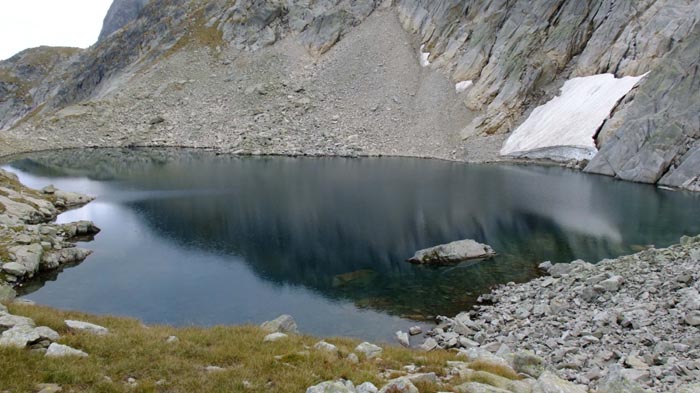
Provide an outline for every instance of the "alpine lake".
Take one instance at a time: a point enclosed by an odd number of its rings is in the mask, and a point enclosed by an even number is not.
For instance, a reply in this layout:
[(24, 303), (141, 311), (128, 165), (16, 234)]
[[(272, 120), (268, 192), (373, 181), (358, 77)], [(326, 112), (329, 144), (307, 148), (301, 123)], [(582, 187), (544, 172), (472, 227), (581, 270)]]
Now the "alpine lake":
[[(197, 150), (123, 149), (87, 149), (36, 153), (5, 163), (4, 168), (18, 174), (22, 182), (37, 189), (53, 183), (57, 188), (97, 196), (91, 204), (59, 215), (58, 222), (90, 220), (103, 230), (92, 241), (78, 245), (95, 251), (84, 263), (38, 277), (18, 290), (23, 297), (56, 308), (133, 317), (150, 324), (194, 325), (257, 324), (286, 313), (294, 317), (303, 333), (325, 336), (346, 336), (391, 343), (394, 332), (418, 325), (430, 327), (437, 315), (452, 316), (477, 304), (477, 298), (498, 284), (527, 281), (540, 275), (537, 267), (542, 261), (567, 262), (580, 258), (590, 262), (636, 252), (652, 245), (660, 248), (678, 242), (679, 236), (700, 234), (700, 196), (554, 167), (506, 165), (479, 165), (411, 158), (340, 158), (238, 157)], [(406, 262), (417, 250), (462, 239), (471, 239), (491, 245), (498, 254), (495, 258), (446, 266), (418, 266)]]

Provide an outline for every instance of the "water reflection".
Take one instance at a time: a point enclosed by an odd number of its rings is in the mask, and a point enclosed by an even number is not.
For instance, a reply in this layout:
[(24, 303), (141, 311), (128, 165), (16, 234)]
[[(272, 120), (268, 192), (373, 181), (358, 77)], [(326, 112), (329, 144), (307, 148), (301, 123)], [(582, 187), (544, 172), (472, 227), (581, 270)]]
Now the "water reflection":
[[(60, 220), (93, 219), (104, 231), (89, 247), (97, 251), (85, 264), (62, 273), (59, 279), (29, 297), (40, 301), (93, 311), (133, 315), (152, 322), (187, 323), (257, 322), (283, 312), (292, 312), (311, 333), (387, 337), (398, 328), (406, 329), (406, 319), (423, 319), (436, 314), (453, 314), (470, 306), (476, 297), (496, 283), (527, 280), (537, 275), (536, 265), (543, 260), (566, 261), (578, 258), (594, 261), (632, 251), (636, 246), (652, 243), (663, 247), (685, 233), (700, 233), (698, 197), (554, 168), (506, 166), (481, 166), (413, 159), (340, 159), (238, 158), (191, 151), (143, 150), (88, 150), (42, 154), (11, 163), (26, 181), (40, 187), (51, 181), (59, 187), (99, 195), (98, 202), (64, 216)], [(500, 255), (492, 261), (439, 268), (416, 266), (403, 262), (417, 249), (468, 237), (492, 245)]]

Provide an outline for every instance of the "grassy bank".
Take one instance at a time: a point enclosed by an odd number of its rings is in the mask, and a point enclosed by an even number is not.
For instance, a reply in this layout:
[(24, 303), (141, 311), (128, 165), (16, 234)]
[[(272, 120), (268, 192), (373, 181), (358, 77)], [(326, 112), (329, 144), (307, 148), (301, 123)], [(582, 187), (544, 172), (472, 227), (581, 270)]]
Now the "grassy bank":
[[(48, 358), (25, 349), (0, 348), (0, 389), (15, 392), (33, 392), (39, 383), (53, 383), (63, 386), (63, 391), (90, 392), (166, 392), (304, 392), (306, 388), (323, 381), (344, 378), (359, 384), (368, 381), (380, 387), (386, 379), (401, 375), (390, 370), (399, 370), (410, 363), (425, 367), (422, 372), (434, 372), (443, 375), (447, 360), (458, 360), (453, 352), (439, 351), (425, 353), (394, 346), (385, 346), (380, 360), (360, 359), (360, 364), (354, 364), (346, 358), (360, 341), (341, 338), (325, 340), (340, 348), (339, 357), (311, 348), (320, 339), (307, 336), (293, 336), (277, 342), (263, 343), (266, 332), (251, 326), (225, 326), (209, 328), (189, 327), (145, 326), (135, 319), (93, 316), (81, 313), (59, 311), (45, 307), (9, 304), (10, 313), (33, 318), (38, 326), (49, 326), (61, 335), (60, 343), (89, 353), (87, 358)], [(110, 335), (100, 336), (70, 331), (64, 324), (65, 319), (75, 319), (99, 324), (110, 329)], [(447, 388), (433, 384), (417, 384), (421, 392), (435, 392)], [(168, 336), (178, 336), (178, 342), (167, 343)], [(206, 371), (208, 366), (220, 367), (224, 370)], [(134, 378), (139, 385), (129, 386), (129, 378)], [(462, 382), (454, 379), (450, 384)]]

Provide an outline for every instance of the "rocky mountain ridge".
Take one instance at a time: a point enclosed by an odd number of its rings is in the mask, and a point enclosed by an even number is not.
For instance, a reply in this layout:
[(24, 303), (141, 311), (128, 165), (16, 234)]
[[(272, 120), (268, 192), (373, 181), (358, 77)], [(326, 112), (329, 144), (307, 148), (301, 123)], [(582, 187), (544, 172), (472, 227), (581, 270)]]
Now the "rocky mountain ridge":
[(608, 0), (566, 1), (444, 0), (348, 1), (344, 0), (228, 1), (187, 2), (180, 0), (116, 0), (109, 12), (99, 42), (89, 49), (62, 56), (49, 57), (46, 76), (30, 75), (19, 66), (22, 54), (0, 64), (0, 135), (7, 143), (1, 154), (48, 148), (91, 146), (185, 146), (212, 147), (235, 153), (339, 155), (416, 155), (470, 161), (499, 160), (498, 152), (507, 136), (526, 120), (534, 108), (554, 98), (566, 80), (608, 73), (618, 77), (647, 75), (616, 106), (595, 134), (598, 152), (590, 163), (578, 162), (585, 170), (630, 180), (700, 190), (700, 125), (695, 114), (700, 108), (697, 77), (700, 7), (694, 1), (652, 0), (617, 2)]

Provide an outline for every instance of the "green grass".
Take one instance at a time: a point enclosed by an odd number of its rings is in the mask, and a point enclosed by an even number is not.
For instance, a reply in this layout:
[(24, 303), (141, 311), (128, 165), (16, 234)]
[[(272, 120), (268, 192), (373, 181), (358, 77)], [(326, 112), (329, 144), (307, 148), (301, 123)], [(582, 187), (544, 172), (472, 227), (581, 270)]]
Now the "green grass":
[[(344, 378), (358, 384), (369, 381), (380, 387), (384, 381), (379, 376), (383, 370), (399, 370), (406, 364), (424, 365), (424, 372), (433, 371), (442, 374), (448, 360), (455, 360), (455, 354), (445, 351), (423, 353), (395, 346), (386, 346), (380, 360), (361, 359), (359, 364), (354, 364), (344, 358), (360, 342), (343, 338), (325, 339), (340, 349), (341, 357), (316, 351), (311, 347), (320, 339), (307, 336), (291, 336), (287, 339), (271, 343), (262, 343), (266, 333), (255, 326), (221, 326), (209, 328), (191, 327), (145, 326), (135, 319), (91, 316), (83, 313), (59, 311), (46, 307), (11, 304), (9, 308), (11, 313), (32, 317), (38, 325), (50, 326), (61, 334), (60, 343), (85, 351), (89, 354), (88, 358), (49, 359), (27, 350), (0, 348), (0, 387), (15, 392), (33, 392), (37, 383), (57, 383), (66, 391), (85, 392), (192, 392), (196, 391), (217, 392), (303, 392), (308, 387), (323, 381)], [(69, 331), (64, 324), (64, 319), (77, 319), (102, 325), (110, 329), (110, 335), (99, 336)], [(433, 384), (422, 384), (421, 392), (435, 392), (447, 388)], [(218, 372), (208, 372), (203, 369), (207, 366), (218, 366), (226, 370)], [(129, 377), (138, 380), (138, 387), (132, 388), (125, 383)], [(175, 343), (167, 343), (166, 338), (172, 335), (180, 339)], [(244, 380), (252, 385), (252, 389), (244, 389)]]

